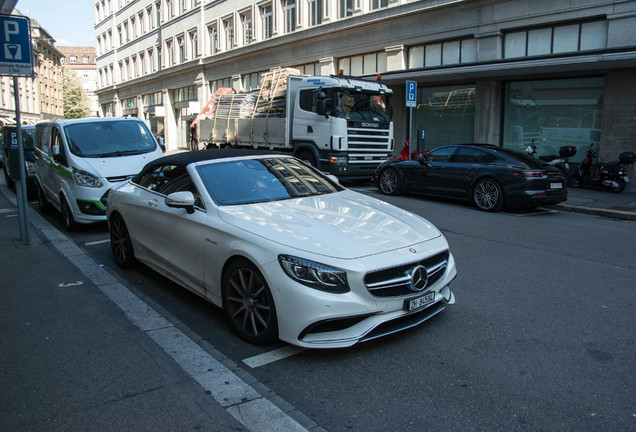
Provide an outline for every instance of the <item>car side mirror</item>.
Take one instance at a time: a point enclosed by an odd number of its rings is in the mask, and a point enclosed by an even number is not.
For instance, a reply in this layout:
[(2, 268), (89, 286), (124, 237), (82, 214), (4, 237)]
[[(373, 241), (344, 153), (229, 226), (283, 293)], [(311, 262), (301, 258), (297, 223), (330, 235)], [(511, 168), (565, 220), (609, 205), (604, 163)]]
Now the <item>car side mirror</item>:
[(186, 210), (188, 214), (193, 214), (194, 210), (195, 198), (192, 192), (188, 191), (181, 191), (169, 194), (165, 199), (165, 203), (168, 207), (175, 208), (182, 208)]

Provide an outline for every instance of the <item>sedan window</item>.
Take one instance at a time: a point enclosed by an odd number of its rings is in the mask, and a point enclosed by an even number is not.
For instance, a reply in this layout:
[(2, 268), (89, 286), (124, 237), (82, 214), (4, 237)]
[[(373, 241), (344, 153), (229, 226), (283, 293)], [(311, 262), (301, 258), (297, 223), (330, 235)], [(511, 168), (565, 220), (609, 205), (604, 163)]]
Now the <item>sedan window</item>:
[(219, 205), (234, 205), (265, 202), (332, 193), (343, 190), (343, 188), (304, 163), (294, 158), (261, 158), (257, 159), (246, 159), (208, 164), (197, 167), (199, 173), (210, 194)]
[(455, 147), (444, 147), (442, 148), (436, 149), (426, 154), (425, 159), (430, 162), (449, 162), (450, 158), (455, 151)]

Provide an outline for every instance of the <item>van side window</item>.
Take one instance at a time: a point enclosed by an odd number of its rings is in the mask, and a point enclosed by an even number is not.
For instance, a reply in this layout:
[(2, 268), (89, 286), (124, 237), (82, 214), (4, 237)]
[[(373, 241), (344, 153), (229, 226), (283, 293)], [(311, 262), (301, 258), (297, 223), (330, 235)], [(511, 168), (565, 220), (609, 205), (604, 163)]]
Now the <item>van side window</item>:
[[(68, 164), (62, 138), (59, 129), (53, 126), (51, 136), (51, 149), (56, 145), (59, 150), (59, 155), (58, 162), (65, 166), (69, 165)], [(51, 152), (52, 154), (52, 149)]]

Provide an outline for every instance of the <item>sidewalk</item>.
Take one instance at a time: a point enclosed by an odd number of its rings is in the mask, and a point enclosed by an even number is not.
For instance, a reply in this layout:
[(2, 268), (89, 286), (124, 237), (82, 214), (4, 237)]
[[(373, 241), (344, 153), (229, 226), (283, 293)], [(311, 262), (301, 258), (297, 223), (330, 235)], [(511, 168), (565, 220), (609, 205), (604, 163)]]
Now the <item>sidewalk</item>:
[(586, 188), (577, 189), (568, 187), (568, 200), (552, 207), (562, 210), (599, 215), (605, 217), (624, 220), (636, 220), (636, 193), (632, 192), (625, 192), (617, 194), (596, 189)]
[(204, 341), (195, 342), (197, 336), (161, 315), (137, 297), (36, 212), (29, 207), (30, 245), (20, 240), (19, 221), (14, 194), (0, 182), (0, 389), (0, 431), (67, 431), (71, 430), (128, 431), (262, 431), (281, 430), (290, 431), (323, 430), (288, 403), (285, 413), (268, 399), (276, 395)]

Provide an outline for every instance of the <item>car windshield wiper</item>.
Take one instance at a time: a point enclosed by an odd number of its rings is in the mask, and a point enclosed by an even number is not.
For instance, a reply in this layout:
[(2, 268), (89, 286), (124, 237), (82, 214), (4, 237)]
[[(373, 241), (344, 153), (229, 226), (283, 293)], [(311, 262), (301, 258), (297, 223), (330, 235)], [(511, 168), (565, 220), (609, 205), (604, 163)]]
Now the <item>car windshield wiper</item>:
[(132, 155), (136, 155), (145, 153), (144, 151), (138, 150), (125, 150), (121, 151), (117, 151), (99, 154), (94, 156), (97, 157), (106, 157), (115, 156)]

